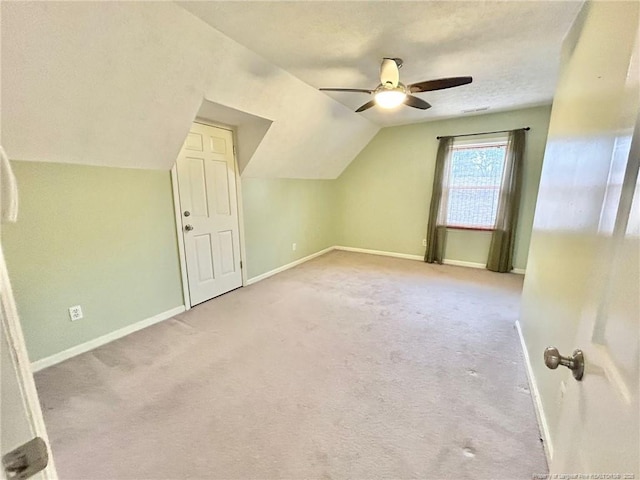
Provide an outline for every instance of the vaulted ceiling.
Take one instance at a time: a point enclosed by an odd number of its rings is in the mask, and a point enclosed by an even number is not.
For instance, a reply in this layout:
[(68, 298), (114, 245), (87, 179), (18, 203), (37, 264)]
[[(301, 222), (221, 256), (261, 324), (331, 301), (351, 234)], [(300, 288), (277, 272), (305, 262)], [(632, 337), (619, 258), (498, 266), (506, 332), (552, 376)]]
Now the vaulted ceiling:
[[(192, 121), (199, 115), (221, 115), (238, 128), (241, 166), (246, 177), (336, 178), (382, 126), (460, 115), (462, 110), (486, 107), (497, 111), (550, 102), (555, 85), (561, 40), (579, 9), (580, 2), (296, 2), (0, 2), (2, 53), (1, 88), (2, 112), (1, 141), (11, 158), (17, 159), (141, 168), (171, 168)], [(359, 115), (352, 111), (369, 99), (365, 94), (321, 93), (316, 87), (326, 86), (375, 88), (382, 56), (402, 56), (401, 80), (406, 83), (445, 76), (472, 75), (475, 83), (460, 88), (420, 94), (434, 106), (425, 112), (407, 108), (382, 112), (376, 108)]]
[[(561, 43), (582, 5), (583, 1), (475, 1), (297, 1), (183, 2), (179, 4), (222, 32), (314, 87), (339, 87), (373, 89), (378, 85), (380, 61), (384, 57), (400, 57), (405, 61), (399, 76), (405, 84), (442, 77), (473, 76), (473, 84), (456, 88), (419, 94), (433, 106), (425, 111), (402, 106), (391, 111), (374, 108), (360, 114), (379, 125), (386, 126), (463, 115), (465, 111), (488, 108), (493, 111), (551, 103), (557, 79)], [(371, 99), (367, 94), (327, 92), (329, 96), (353, 110)]]
[(380, 128), (211, 27), (174, 3), (160, 2), (1, 2), (2, 70), (2, 143), (11, 159), (141, 168), (169, 169), (173, 165), (191, 124), (197, 115), (216, 109), (200, 107), (214, 104), (271, 122), (258, 146), (244, 144), (240, 137), (240, 158), (249, 147), (254, 152), (244, 166), (244, 176), (304, 178), (336, 178)]

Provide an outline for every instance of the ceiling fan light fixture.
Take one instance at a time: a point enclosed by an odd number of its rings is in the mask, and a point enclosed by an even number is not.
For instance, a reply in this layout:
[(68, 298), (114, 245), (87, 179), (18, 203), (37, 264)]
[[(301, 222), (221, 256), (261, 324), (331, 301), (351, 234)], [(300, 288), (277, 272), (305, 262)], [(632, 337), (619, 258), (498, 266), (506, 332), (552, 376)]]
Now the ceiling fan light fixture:
[(384, 109), (394, 109), (402, 104), (417, 109), (426, 110), (432, 107), (429, 103), (413, 94), (457, 87), (468, 84), (473, 80), (471, 76), (442, 78), (405, 85), (399, 82), (399, 70), (403, 62), (400, 58), (385, 57), (382, 61), (380, 71), (380, 82), (375, 89), (345, 88), (320, 88), (321, 91), (346, 92), (373, 94), (373, 98), (355, 110), (356, 114), (365, 111), (377, 105)]
[(400, 87), (392, 89), (383, 89), (375, 93), (375, 101), (381, 108), (390, 109), (398, 106), (404, 102), (407, 96), (407, 95), (404, 89)]

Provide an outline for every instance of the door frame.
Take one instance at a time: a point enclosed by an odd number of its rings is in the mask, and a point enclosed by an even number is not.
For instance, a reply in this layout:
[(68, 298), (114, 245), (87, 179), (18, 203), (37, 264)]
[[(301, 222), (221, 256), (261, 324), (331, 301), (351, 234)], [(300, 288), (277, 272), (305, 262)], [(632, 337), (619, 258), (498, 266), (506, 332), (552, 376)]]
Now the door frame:
[[(242, 287), (247, 286), (247, 279), (245, 238), (241, 180), (237, 156), (237, 133), (234, 127), (198, 117), (191, 122), (230, 131), (232, 135), (234, 148), (234, 154), (233, 154), (235, 169), (236, 195), (238, 217), (240, 252)], [(185, 247), (182, 226), (182, 212), (180, 206), (179, 190), (177, 174), (177, 157), (171, 170), (171, 176), (174, 211), (174, 216), (178, 247), (181, 278), (185, 310), (189, 310), (192, 306), (189, 289), (186, 262)]]

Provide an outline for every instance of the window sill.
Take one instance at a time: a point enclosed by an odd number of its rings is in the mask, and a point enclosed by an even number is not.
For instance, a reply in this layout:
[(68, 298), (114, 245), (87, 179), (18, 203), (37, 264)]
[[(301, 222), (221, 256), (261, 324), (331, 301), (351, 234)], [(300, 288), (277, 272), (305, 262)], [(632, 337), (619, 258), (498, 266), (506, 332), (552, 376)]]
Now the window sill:
[(496, 229), (485, 227), (477, 227), (461, 226), (449, 225), (445, 227), (448, 229), (455, 230), (477, 231), (488, 232), (492, 232)]

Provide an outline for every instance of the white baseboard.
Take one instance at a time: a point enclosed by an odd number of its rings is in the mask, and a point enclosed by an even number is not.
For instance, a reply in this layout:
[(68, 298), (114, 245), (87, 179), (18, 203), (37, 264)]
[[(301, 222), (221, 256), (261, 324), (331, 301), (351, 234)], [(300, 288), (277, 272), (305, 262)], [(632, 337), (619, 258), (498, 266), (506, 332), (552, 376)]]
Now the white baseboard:
[[(156, 315), (84, 343), (31, 363), (32, 372), (36, 372), (93, 349), (142, 329), (170, 318), (183, 312), (187, 309), (182, 305)], [(343, 246), (332, 246), (257, 276), (248, 279), (245, 285), (248, 286), (313, 259), (334, 250), (338, 250), (422, 261), (424, 256)], [(445, 259), (444, 264), (474, 268), (485, 268), (484, 264)], [(515, 268), (512, 272), (524, 274), (524, 270)]]
[(353, 252), (370, 254), (377, 255), (393, 257), (406, 259), (423, 261), (425, 257), (418, 255), (406, 254), (402, 253), (382, 251), (377, 250), (357, 248), (353, 247), (339, 246), (335, 246), (334, 249), (339, 250)]
[(486, 265), (481, 263), (464, 261), (457, 260), (451, 259), (443, 259), (443, 264), (448, 265), (465, 267), (470, 268), (482, 269), (486, 269)]
[(246, 285), (247, 286), (254, 284), (260, 281), (277, 274), (301, 264), (306, 262), (312, 259), (334, 250), (335, 247), (329, 247), (322, 250), (277, 268), (267, 272), (251, 278), (247, 280)]
[[(424, 256), (394, 252), (383, 251), (377, 250), (343, 246), (336, 245), (325, 249), (257, 276), (248, 279), (244, 286), (248, 286), (253, 284), (301, 264), (333, 250), (338, 250), (352, 252), (386, 256), (411, 260), (424, 261)], [(469, 262), (447, 259), (442, 263), (450, 265), (467, 267), (485, 269), (486, 265), (479, 263)], [(511, 273), (521, 274), (525, 273), (525, 269), (513, 269)]]
[(310, 255), (257, 276), (253, 277), (246, 282), (246, 286), (254, 284), (260, 281), (289, 269), (329, 252), (335, 250), (339, 250), (362, 253), (380, 255), (415, 260), (423, 260), (422, 256), (390, 252), (357, 248), (353, 247), (337, 246), (332, 246)]
[(157, 323), (173, 317), (185, 311), (185, 306), (182, 305), (127, 326), (97, 338), (31, 363), (32, 372), (36, 372), (48, 367), (59, 363), (63, 361), (96, 348)]
[[(358, 248), (341, 246), (335, 246), (334, 249), (339, 250), (362, 253), (386, 256), (413, 260), (424, 261), (424, 256), (420, 255), (405, 254), (401, 253)], [(455, 266), (459, 266), (471, 268), (486, 269), (486, 265), (481, 263), (463, 261), (451, 259), (444, 259), (443, 264)], [(525, 274), (525, 270), (514, 268), (511, 273), (520, 274)]]
[[(443, 264), (449, 265), (466, 267), (471, 268), (486, 269), (486, 264), (479, 263), (475, 262), (471, 262), (455, 260), (451, 259), (444, 259)], [(515, 268), (509, 273), (519, 274), (524, 275), (527, 271), (524, 269)]]
[(533, 371), (529, 355), (519, 321), (515, 321), (515, 325), (520, 341), (525, 361), (526, 372), (531, 393), (534, 403), (535, 411), (540, 431), (543, 441), (543, 447), (549, 466), (553, 457), (553, 447), (549, 432), (549, 428), (544, 411), (536, 381)]

